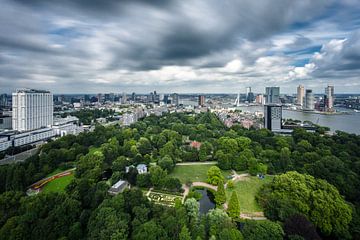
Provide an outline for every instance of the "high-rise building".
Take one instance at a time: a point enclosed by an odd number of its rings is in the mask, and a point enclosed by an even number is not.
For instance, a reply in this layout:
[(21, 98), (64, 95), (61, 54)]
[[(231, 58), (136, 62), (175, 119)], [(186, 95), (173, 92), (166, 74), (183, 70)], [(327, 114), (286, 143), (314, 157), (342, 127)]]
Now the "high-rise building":
[(172, 104), (176, 106), (180, 105), (179, 104), (179, 95), (177, 93), (173, 93), (172, 96)]
[(21, 89), (12, 94), (12, 125), (14, 130), (23, 131), (28, 131), (48, 126), (53, 124), (53, 94), (48, 91), (29, 89)]
[(276, 104), (280, 103), (280, 87), (266, 87), (266, 104)]
[(325, 108), (327, 111), (332, 109), (334, 104), (334, 86), (332, 86), (328, 85), (325, 89), (326, 101), (325, 99), (324, 105), (325, 103)]
[(261, 105), (265, 104), (265, 103), (264, 99), (265, 101), (263, 94), (258, 94), (256, 97), (255, 102), (259, 104), (263, 104)]
[(246, 90), (246, 101), (250, 103), (253, 102), (255, 97), (254, 98), (254, 94), (251, 90), (251, 87), (247, 87)]
[(134, 103), (136, 99), (136, 95), (134, 91), (131, 96), (131, 99)]
[(305, 109), (308, 110), (314, 110), (314, 96), (311, 89), (306, 89), (305, 98)]
[(299, 85), (297, 88), (297, 104), (301, 106), (303, 106), (304, 103), (305, 89), (303, 85)]
[(203, 95), (199, 95), (198, 98), (198, 106), (204, 106), (205, 104), (205, 96)]
[(124, 91), (122, 95), (121, 102), (122, 104), (126, 104), (127, 102), (127, 96), (125, 92)]
[(281, 130), (282, 126), (282, 106), (279, 104), (268, 104), (264, 106), (264, 127), (272, 131)]

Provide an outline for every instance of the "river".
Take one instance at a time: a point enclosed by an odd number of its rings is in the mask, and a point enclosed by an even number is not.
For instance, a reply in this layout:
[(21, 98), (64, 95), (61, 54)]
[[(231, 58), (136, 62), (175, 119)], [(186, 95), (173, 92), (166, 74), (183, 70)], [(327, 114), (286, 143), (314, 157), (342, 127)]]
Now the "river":
[[(319, 125), (329, 127), (332, 132), (338, 130), (350, 133), (354, 133), (360, 135), (360, 113), (355, 112), (349, 109), (339, 108), (336, 110), (347, 112), (347, 114), (328, 115), (305, 112), (287, 110), (283, 109), (283, 118), (288, 119), (286, 118), (296, 119), (302, 121), (310, 121)], [(263, 106), (242, 106), (236, 108), (250, 112), (263, 111)]]

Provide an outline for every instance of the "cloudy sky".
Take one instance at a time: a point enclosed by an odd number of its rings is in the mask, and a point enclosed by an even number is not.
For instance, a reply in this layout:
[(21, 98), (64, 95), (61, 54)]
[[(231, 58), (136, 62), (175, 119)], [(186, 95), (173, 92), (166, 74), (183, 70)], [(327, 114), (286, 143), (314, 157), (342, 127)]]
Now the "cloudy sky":
[(352, 93), (360, 91), (360, 0), (198, 0), (194, 1), (178, 0), (37, 0), (0, 0), (0, 84), (1, 92), (9, 92), (21, 87), (48, 89), (56, 93), (132, 92), (145, 93), (155, 90), (159, 92), (180, 92), (229, 93), (244, 92), (247, 86), (251, 86), (255, 92), (263, 92), (265, 86), (280, 86), (283, 93), (294, 93), (298, 84), (302, 84), (320, 94), (327, 84), (335, 85), (335, 92)]

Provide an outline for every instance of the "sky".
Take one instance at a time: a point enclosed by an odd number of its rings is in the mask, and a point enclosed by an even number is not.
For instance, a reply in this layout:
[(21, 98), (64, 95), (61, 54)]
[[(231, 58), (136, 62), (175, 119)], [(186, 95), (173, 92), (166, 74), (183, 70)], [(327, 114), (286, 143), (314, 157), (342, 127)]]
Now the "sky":
[(244, 92), (249, 85), (255, 93), (263, 93), (266, 86), (279, 86), (282, 93), (295, 93), (297, 85), (301, 84), (317, 93), (323, 93), (327, 84), (334, 85), (336, 93), (360, 93), (360, 0), (199, 0), (193, 1), (177, 0), (0, 0), (0, 92), (11, 92), (18, 88), (34, 88), (50, 90), (54, 93), (73, 93), (128, 92), (147, 93), (154, 91), (168, 93), (231, 93)]

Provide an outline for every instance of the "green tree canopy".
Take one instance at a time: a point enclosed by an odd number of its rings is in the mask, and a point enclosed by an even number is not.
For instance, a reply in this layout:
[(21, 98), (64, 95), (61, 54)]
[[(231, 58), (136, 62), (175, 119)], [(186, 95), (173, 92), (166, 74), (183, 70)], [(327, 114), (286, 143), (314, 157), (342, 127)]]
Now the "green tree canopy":
[(347, 233), (348, 227), (352, 217), (352, 211), (350, 207), (340, 195), (337, 189), (324, 180), (316, 179), (312, 176), (295, 172), (288, 172), (288, 173), (276, 176), (272, 182), (263, 186), (257, 197), (260, 203), (264, 208), (265, 215), (270, 219), (283, 221), (290, 216), (297, 213), (303, 214), (317, 227), (326, 235), (334, 234), (340, 236)]

